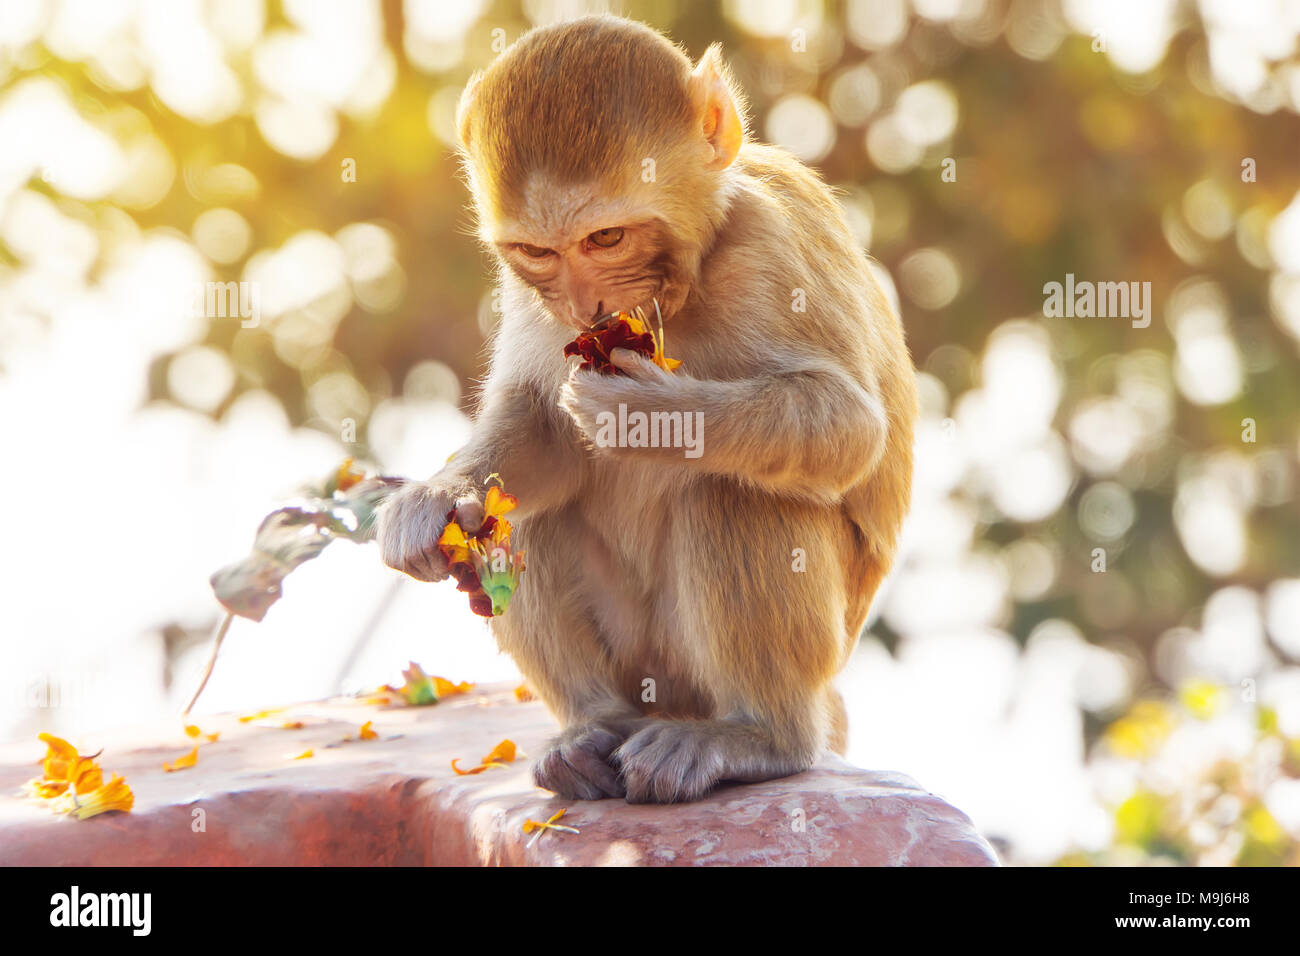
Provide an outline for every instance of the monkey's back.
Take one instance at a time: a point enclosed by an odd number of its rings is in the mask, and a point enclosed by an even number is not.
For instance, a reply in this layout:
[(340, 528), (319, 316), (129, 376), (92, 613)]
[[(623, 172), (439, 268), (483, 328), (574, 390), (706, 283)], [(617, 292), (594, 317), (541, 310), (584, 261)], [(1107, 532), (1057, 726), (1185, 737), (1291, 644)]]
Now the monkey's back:
[(843, 494), (842, 513), (859, 533), (844, 554), (849, 600), (845, 621), (851, 642), (856, 640), (877, 587), (893, 563), (901, 527), (910, 503), (915, 420), (918, 413), (915, 374), (900, 320), (880, 287), (863, 249), (858, 245), (831, 188), (809, 167), (778, 148), (749, 142), (741, 150), (736, 165), (739, 179), (728, 227), (746, 232), (745, 251), (754, 261), (779, 263), (770, 270), (773, 276), (798, 276), (805, 294), (806, 313), (793, 313), (790, 288), (768, 288), (768, 313), (791, 318), (777, 335), (788, 334), (814, 350), (828, 350), (859, 383), (880, 392), (888, 423), (885, 451), (874, 471)]

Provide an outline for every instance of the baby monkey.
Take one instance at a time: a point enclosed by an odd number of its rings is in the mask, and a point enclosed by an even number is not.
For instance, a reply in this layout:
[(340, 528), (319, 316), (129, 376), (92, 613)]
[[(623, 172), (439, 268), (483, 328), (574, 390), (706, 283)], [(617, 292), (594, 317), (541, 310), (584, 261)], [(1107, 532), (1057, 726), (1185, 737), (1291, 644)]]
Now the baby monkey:
[[(910, 494), (916, 391), (902, 330), (827, 185), (791, 155), (747, 139), (743, 104), (715, 45), (695, 65), (668, 39), (641, 23), (595, 16), (531, 31), (470, 80), (457, 112), (461, 152), (482, 239), (498, 262), (503, 310), (470, 442), (430, 481), (407, 486), (384, 506), (378, 532), (385, 562), (422, 581), (439, 581), (448, 573), (435, 544), (453, 507), (468, 531), (480, 520), (472, 504), (493, 472), (518, 499), (513, 542), (528, 553), (528, 567), (508, 612), (490, 623), (496, 638), (564, 728), (533, 768), (537, 784), (567, 798), (668, 802), (696, 800), (722, 781), (760, 781), (806, 770), (826, 747), (842, 753), (847, 739), (843, 702), (831, 683), (859, 638), (871, 600), (892, 561)], [(673, 372), (627, 349), (612, 353), (621, 375), (578, 369), (563, 346), (603, 316), (637, 309), (662, 318), (668, 354), (684, 363)], [(694, 455), (668, 442), (600, 441), (602, 423), (638, 414), (676, 416), (703, 424)]]

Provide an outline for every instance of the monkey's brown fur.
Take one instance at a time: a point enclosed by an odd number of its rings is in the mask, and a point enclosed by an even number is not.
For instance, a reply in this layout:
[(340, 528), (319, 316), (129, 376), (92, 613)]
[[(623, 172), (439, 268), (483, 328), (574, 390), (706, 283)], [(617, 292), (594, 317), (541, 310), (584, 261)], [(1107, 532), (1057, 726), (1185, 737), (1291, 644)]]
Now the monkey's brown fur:
[[(825, 746), (844, 751), (844, 705), (830, 684), (859, 638), (872, 597), (891, 563), (910, 493), (916, 386), (902, 331), (828, 188), (806, 167), (778, 149), (742, 140), (743, 109), (713, 47), (695, 68), (671, 42), (640, 24), (614, 18), (588, 18), (528, 33), (467, 87), (459, 114), (463, 151), (484, 238), (500, 254), (504, 310), (472, 440), (438, 476), (395, 497), (381, 516), (380, 540), (388, 563), (425, 581), (446, 576), (434, 546), (447, 510), (496, 471), (519, 500), (515, 537), (529, 563), (508, 613), (493, 620), (494, 634), (565, 728), (534, 768), (537, 782), (567, 797), (669, 802), (699, 798), (721, 780), (762, 780), (806, 769)], [(609, 309), (661, 303), (669, 354), (685, 364), (671, 374), (630, 353), (617, 353), (624, 377), (573, 371), (561, 352), (575, 331), (556, 319), (563, 293), (521, 271), (513, 242), (545, 246), (557, 235), (639, 222), (639, 268), (608, 273)], [(703, 455), (691, 460), (678, 448), (597, 447), (597, 414), (626, 409), (704, 414)], [(795, 549), (802, 549), (807, 571), (795, 571)], [(647, 678), (654, 682), (654, 701), (642, 700)]]

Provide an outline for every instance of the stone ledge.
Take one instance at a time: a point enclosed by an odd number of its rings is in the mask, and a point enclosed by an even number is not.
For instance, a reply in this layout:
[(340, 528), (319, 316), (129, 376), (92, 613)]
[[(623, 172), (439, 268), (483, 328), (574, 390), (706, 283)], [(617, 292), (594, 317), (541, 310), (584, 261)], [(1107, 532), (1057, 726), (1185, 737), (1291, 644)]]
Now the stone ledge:
[[(346, 699), (296, 705), (259, 723), (240, 723), (234, 714), (198, 718), (204, 732), (220, 731), (218, 742), (202, 744), (197, 766), (169, 774), (160, 767), (191, 749), (179, 722), (73, 739), (84, 754), (103, 748), (103, 770), (124, 775), (135, 793), (135, 810), (81, 821), (57, 816), (15, 794), (25, 781), (37, 775), (45, 747), (37, 742), (0, 746), (0, 863), (7, 865), (805, 865), (997, 865), (996, 855), (963, 814), (901, 774), (863, 771), (830, 756), (806, 773), (760, 784), (726, 785), (701, 802), (668, 807), (562, 800), (532, 785), (528, 765), (557, 727), (539, 702), (519, 704), (508, 686), (489, 685), (425, 708), (385, 708)], [(468, 769), (507, 736), (527, 755), (511, 765), (472, 776), (456, 776), (449, 761)], [(526, 819), (543, 820), (567, 806), (563, 823), (580, 829), (580, 835), (549, 831), (530, 847), (521, 827)], [(370, 719), (379, 739), (340, 743)], [(302, 729), (281, 729), (283, 721), (303, 721)], [(206, 831), (193, 832), (199, 808)], [(313, 758), (290, 759), (310, 748)]]

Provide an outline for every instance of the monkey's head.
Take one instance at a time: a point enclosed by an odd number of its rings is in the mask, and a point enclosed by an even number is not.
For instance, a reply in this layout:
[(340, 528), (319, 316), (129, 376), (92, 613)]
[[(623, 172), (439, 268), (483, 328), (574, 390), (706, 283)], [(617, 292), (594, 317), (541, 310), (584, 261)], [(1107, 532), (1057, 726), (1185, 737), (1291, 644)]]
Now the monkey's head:
[(589, 17), (529, 32), (469, 82), (457, 111), (462, 156), (475, 201), (481, 238), (493, 248), (504, 264), (536, 290), (554, 318), (582, 331), (606, 313), (658, 303), (667, 318), (686, 300), (703, 255), (725, 216), (725, 173), (745, 139), (741, 105), (723, 68), (718, 47), (710, 47), (696, 66), (666, 38), (643, 24), (611, 17)]

